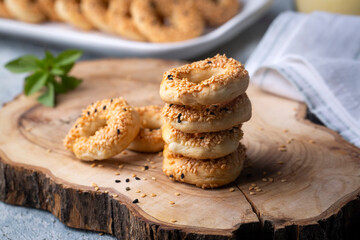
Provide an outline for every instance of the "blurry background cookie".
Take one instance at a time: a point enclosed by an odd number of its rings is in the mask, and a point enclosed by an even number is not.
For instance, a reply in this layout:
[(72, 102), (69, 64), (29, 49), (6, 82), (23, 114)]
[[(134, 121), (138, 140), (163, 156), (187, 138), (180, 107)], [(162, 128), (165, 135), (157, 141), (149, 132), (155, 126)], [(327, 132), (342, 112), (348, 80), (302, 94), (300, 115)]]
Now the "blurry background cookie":
[(55, 8), (56, 12), (61, 18), (61, 19), (70, 24), (82, 30), (89, 30), (93, 29), (93, 25), (85, 18), (81, 9), (81, 1), (79, 0), (57, 0), (55, 3)]
[(107, 13), (109, 6), (111, 1), (115, 1), (113, 0), (82, 0), (81, 3), (81, 9), (83, 14), (88, 21), (99, 30), (103, 31), (104, 32), (111, 32), (111, 29), (108, 22)]
[(36, 23), (42, 22), (46, 20), (47, 18), (45, 14), (41, 9), (40, 5), (38, 1), (39, 0), (5, 0), (4, 3), (6, 7), (6, 8), (10, 13), (12, 15), (17, 19), (25, 22)]
[(46, 15), (50, 20), (55, 21), (60, 21), (61, 19), (57, 13), (56, 14), (55, 7), (55, 1), (57, 0), (38, 0), (39, 5), (41, 9)]

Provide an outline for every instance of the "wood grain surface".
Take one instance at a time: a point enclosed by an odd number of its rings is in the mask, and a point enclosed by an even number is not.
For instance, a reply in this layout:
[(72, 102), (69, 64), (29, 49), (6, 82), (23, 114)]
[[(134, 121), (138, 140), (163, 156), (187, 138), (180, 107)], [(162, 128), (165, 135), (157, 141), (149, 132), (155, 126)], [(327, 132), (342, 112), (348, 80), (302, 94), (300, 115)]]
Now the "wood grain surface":
[[(96, 162), (96, 166), (78, 160), (69, 152), (64, 149), (62, 141), (83, 108), (92, 102), (105, 98), (125, 97), (132, 106), (155, 104), (162, 105), (158, 92), (162, 74), (166, 70), (181, 63), (176, 61), (127, 59), (80, 62), (72, 72), (85, 81), (76, 91), (57, 97), (57, 107), (52, 109), (41, 106), (34, 100), (36, 96), (28, 98), (22, 95), (5, 106), (0, 112), (0, 200), (8, 203), (45, 209), (51, 212), (68, 226), (110, 233), (119, 238), (134, 239), (227, 239), (231, 238), (252, 239), (262, 238), (293, 239), (346, 239), (359, 236), (360, 212), (360, 151), (340, 138), (337, 134), (323, 127), (304, 121), (305, 107), (296, 102), (281, 98), (261, 91), (254, 86), (250, 86), (248, 93), (253, 105), (253, 119), (244, 125), (245, 136), (243, 142), (248, 148), (248, 158), (244, 172), (234, 184), (214, 190), (205, 190), (189, 185), (173, 182), (167, 179), (161, 170), (162, 157), (158, 154), (141, 154), (127, 151), (109, 160)], [(131, 203), (138, 198), (139, 204)], [(143, 166), (150, 166), (145, 172)], [(236, 191), (230, 192), (231, 187)], [(141, 180), (136, 180), (135, 175)]]

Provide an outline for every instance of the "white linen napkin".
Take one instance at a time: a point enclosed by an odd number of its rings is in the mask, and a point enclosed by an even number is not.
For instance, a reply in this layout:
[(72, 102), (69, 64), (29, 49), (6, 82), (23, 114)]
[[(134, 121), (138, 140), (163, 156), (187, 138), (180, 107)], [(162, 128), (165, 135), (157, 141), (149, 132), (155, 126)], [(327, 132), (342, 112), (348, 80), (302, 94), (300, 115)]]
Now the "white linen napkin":
[(286, 12), (277, 17), (271, 25), (262, 40), (245, 65), (250, 74), (252, 82), (258, 85), (265, 90), (282, 96), (306, 102), (311, 112), (315, 114), (326, 126), (340, 133), (344, 138), (360, 148), (360, 17), (317, 12), (310, 14), (303, 14), (291, 12)]

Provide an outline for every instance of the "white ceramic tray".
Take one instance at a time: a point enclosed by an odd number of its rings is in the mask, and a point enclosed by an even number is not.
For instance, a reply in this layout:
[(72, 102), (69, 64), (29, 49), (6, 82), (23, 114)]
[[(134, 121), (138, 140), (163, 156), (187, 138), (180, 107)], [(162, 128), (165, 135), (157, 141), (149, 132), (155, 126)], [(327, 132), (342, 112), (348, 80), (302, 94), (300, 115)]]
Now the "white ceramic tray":
[(84, 32), (77, 30), (66, 24), (62, 23), (29, 24), (18, 21), (6, 19), (0, 19), (0, 33), (8, 35), (16, 36), (73, 48), (77, 48), (110, 56), (156, 57), (171, 58), (182, 58), (182, 59), (194, 57), (218, 46), (234, 37), (264, 14), (271, 5), (274, 0), (243, 0), (243, 8), (236, 16), (221, 26), (215, 29), (208, 29), (205, 34), (197, 38), (181, 42), (173, 43), (164, 43), (160, 44), (125, 40), (120, 37), (110, 35), (96, 31)]

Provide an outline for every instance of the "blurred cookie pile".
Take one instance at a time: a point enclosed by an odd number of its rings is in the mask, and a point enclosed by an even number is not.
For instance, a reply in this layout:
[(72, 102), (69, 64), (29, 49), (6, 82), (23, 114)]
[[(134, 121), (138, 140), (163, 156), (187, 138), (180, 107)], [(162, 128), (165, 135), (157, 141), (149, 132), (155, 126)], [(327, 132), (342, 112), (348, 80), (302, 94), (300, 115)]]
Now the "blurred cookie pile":
[(165, 145), (163, 153), (163, 170), (168, 177), (175, 181), (190, 183), (203, 188), (214, 188), (230, 183), (238, 177), (243, 167), (246, 149), (240, 142), (243, 136), (242, 123), (248, 121), (251, 117), (251, 104), (245, 92), (249, 83), (249, 76), (243, 65), (234, 59), (228, 58), (224, 55), (217, 56), (172, 69), (164, 73), (163, 79), (160, 88), (160, 96), (166, 103), (162, 110), (164, 121), (162, 128), (162, 134)]
[(206, 26), (213, 27), (220, 26), (234, 16), (239, 10), (241, 6), (238, 0), (126, 0), (4, 0), (0, 2), (0, 18), (9, 18), (31, 23), (40, 23), (48, 21), (63, 21), (83, 31), (97, 30), (112, 34), (118, 35), (130, 40), (156, 42), (176, 42), (198, 37), (203, 34)]

